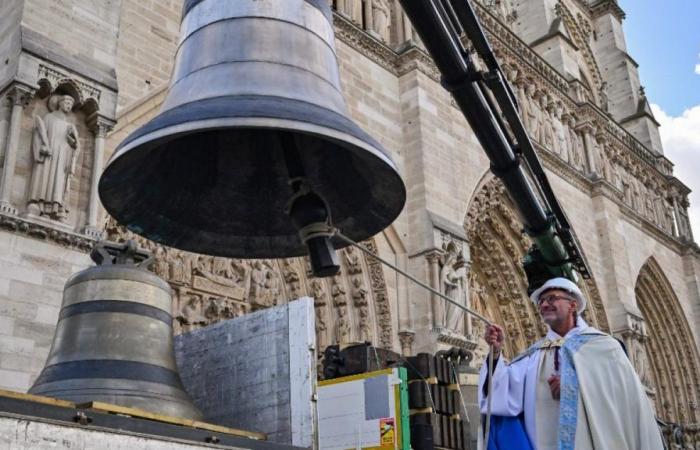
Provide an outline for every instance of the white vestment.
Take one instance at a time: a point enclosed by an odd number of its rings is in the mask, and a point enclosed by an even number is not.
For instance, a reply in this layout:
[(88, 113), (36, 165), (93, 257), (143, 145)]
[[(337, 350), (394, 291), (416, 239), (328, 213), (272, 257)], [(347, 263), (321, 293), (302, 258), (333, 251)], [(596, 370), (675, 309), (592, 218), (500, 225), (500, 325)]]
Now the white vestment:
[[(579, 317), (576, 326), (563, 338), (550, 329), (544, 339), (544, 349), (540, 342), (508, 364), (500, 357), (495, 367), (493, 377), (491, 411), (493, 415), (514, 417), (524, 412), (525, 429), (535, 450), (560, 449), (562, 441), (560, 425), (573, 417), (574, 423), (567, 425), (575, 435), (570, 438), (571, 448), (578, 450), (662, 450), (663, 446), (652, 408), (637, 375), (619, 343), (611, 337), (588, 325)], [(569, 374), (562, 374), (562, 403), (565, 399), (565, 388), (573, 401), (564, 405), (552, 399), (547, 379), (554, 371), (553, 363), (555, 347), (546, 345), (551, 341), (558, 345), (566, 341), (577, 344), (559, 349), (559, 361), (562, 368), (567, 367), (564, 357), (571, 354)], [(481, 371), (478, 391), (481, 412), (486, 415), (488, 398), (483, 395), (487, 369), (485, 363)], [(571, 381), (565, 386), (565, 380)]]

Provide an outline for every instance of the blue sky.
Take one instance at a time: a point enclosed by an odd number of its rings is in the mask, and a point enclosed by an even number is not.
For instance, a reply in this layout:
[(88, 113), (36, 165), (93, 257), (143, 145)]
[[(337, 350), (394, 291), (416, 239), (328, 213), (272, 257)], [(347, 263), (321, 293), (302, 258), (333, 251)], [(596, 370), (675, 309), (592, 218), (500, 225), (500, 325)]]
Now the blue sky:
[(700, 74), (695, 74), (695, 66), (700, 64), (700, 0), (617, 0), (626, 13), (626, 18), (623, 24), (630, 56), (639, 64), (640, 77), (650, 100), (661, 107), (666, 113), (675, 116), (679, 115), (685, 110), (700, 103)]
[(689, 212), (695, 240), (700, 243), (700, 0), (617, 0), (628, 16), (623, 23), (629, 54), (639, 65), (641, 83), (645, 86), (656, 119), (661, 125), (660, 130), (665, 156), (675, 164), (674, 175), (692, 189)]

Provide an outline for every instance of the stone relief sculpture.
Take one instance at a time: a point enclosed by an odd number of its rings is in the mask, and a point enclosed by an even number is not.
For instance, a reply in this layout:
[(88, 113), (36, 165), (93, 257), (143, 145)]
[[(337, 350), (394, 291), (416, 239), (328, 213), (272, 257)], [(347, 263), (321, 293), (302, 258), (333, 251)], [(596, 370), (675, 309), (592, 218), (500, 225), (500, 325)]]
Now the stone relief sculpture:
[(569, 162), (569, 146), (567, 142), (567, 138), (564, 125), (562, 121), (563, 107), (561, 103), (557, 102), (552, 108), (552, 123), (554, 142), (554, 150), (564, 161)]
[(542, 110), (541, 105), (542, 100), (546, 103), (546, 99), (542, 92), (538, 91), (535, 89), (531, 89), (532, 94), (530, 106), (532, 110), (531, 117), (531, 124), (534, 131), (532, 138), (539, 143), (544, 144), (544, 133), (545, 111)]
[(558, 153), (558, 149), (556, 148), (553, 125), (552, 126), (554, 113), (553, 108), (554, 105), (548, 101), (548, 96), (544, 95), (540, 98), (542, 115), (541, 128), (541, 139), (540, 143), (555, 153)]
[(608, 83), (605, 81), (603, 81), (600, 87), (599, 93), (600, 105), (602, 110), (607, 113), (609, 110), (609, 106), (608, 87)]
[[(290, 258), (278, 260), (246, 260), (200, 255), (162, 246), (134, 235), (109, 218), (105, 226), (106, 237), (117, 242), (132, 238), (155, 254), (154, 268), (158, 274), (169, 282), (174, 292), (175, 332), (187, 331), (209, 325), (256, 310), (276, 305), (307, 295), (314, 297), (318, 343), (320, 349), (338, 342), (337, 338), (342, 337), (344, 343), (359, 338), (387, 348), (392, 348), (392, 318), (382, 268), (376, 261), (365, 259), (363, 254), (353, 248), (343, 249), (342, 254), (344, 264), (343, 273), (330, 279), (317, 279), (305, 273), (309, 260), (302, 258)], [(370, 240), (364, 244), (376, 251), (376, 245)], [(340, 325), (335, 321), (340, 315)]]
[(352, 246), (348, 246), (343, 253), (348, 273), (351, 274), (357, 274), (362, 272), (362, 268), (360, 263), (360, 259), (359, 252)]
[(33, 168), (28, 203), (28, 210), (31, 215), (46, 216), (52, 219), (62, 221), (66, 219), (68, 214), (68, 194), (71, 186), (71, 180), (75, 174), (77, 159), (80, 153), (80, 145), (78, 132), (76, 127), (69, 117), (76, 102), (71, 95), (52, 95), (48, 101), (49, 113), (42, 118), (35, 115), (32, 143)]

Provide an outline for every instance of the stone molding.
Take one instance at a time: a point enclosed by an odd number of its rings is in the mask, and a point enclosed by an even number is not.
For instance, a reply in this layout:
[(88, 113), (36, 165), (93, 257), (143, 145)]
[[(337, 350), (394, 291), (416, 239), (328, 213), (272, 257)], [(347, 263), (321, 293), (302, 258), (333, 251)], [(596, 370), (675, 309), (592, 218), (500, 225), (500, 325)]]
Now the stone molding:
[(70, 231), (57, 229), (53, 227), (15, 216), (4, 214), (0, 211), (0, 228), (15, 233), (37, 239), (54, 243), (60, 246), (88, 253), (97, 241), (95, 237), (78, 234)]

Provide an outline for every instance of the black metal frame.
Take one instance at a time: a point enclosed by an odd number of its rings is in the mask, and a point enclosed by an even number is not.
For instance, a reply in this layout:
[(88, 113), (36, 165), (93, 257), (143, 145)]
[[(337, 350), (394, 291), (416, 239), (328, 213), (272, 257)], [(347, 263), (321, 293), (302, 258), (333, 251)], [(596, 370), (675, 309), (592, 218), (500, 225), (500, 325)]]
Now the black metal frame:
[[(552, 276), (565, 276), (577, 282), (577, 274), (590, 279), (590, 271), (570, 224), (559, 204), (519, 116), (517, 103), (510, 87), (505, 79), (472, 7), (467, 0), (401, 0), (401, 4), (442, 75), (442, 84), (451, 94), (464, 115), (491, 162), (491, 171), (502, 180), (524, 223), (526, 232), (535, 242), (524, 262), (530, 292)], [(478, 71), (463, 41), (463, 37), (467, 37), (475, 51), (487, 67), (486, 71)], [(534, 187), (526, 175), (526, 170), (530, 173), (534, 182)]]

